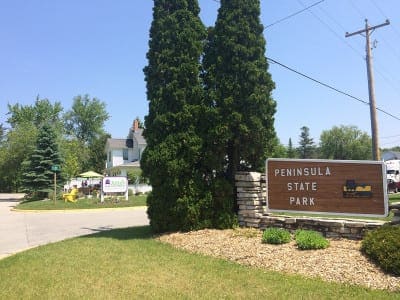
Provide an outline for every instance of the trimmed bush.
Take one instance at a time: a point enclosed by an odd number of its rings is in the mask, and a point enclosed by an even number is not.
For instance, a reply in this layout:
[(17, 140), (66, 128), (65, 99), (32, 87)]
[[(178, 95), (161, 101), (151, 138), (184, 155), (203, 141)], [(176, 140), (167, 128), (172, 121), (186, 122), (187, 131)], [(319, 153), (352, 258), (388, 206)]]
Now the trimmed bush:
[(287, 243), (291, 240), (291, 236), (289, 232), (285, 229), (279, 228), (270, 227), (270, 228), (265, 229), (262, 236), (262, 241), (263, 243), (274, 244), (282, 244)]
[(362, 242), (361, 251), (368, 257), (378, 265), (385, 271), (391, 273), (395, 275), (400, 275), (400, 226), (395, 226), (385, 225), (381, 227), (367, 232)]
[(323, 237), (321, 233), (315, 231), (307, 230), (297, 230), (295, 234), (295, 238), (296, 242), (298, 248), (302, 250), (321, 249), (326, 249), (329, 245), (329, 241), (325, 238)]

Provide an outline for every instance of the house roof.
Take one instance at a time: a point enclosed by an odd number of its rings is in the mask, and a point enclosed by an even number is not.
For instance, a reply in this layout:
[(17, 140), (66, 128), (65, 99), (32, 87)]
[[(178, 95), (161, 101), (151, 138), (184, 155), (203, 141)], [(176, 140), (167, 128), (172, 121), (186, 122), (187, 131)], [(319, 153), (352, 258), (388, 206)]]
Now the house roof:
[(133, 148), (133, 140), (131, 139), (121, 139), (109, 138), (108, 137), (107, 142), (110, 148), (116, 148), (118, 149), (123, 148)]
[(140, 168), (140, 161), (138, 160), (135, 161), (126, 163), (114, 166), (109, 169), (115, 169), (132, 168)]
[(135, 138), (137, 142), (137, 143), (142, 145), (147, 143), (146, 142), (146, 141), (144, 137), (143, 136), (143, 129), (141, 128), (138, 129), (133, 132), (134, 139)]

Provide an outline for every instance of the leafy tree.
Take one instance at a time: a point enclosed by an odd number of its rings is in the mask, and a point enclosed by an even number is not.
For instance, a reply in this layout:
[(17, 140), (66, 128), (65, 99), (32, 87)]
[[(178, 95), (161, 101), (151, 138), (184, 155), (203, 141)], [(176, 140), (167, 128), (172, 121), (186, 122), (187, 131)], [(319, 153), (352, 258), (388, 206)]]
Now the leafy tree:
[(276, 141), (275, 146), (274, 146), (272, 151), (271, 152), (270, 157), (279, 158), (283, 158), (287, 157), (287, 151), (286, 147), (282, 144), (280, 142), (278, 138), (276, 136)]
[(57, 143), (56, 142), (57, 137), (52, 127), (45, 123), (40, 130), (36, 142), (36, 147), (29, 159), (29, 160), (24, 161), (25, 172), (23, 174), (23, 185), (26, 191), (38, 197), (45, 197), (52, 188), (53, 184), (54, 172), (50, 169), (54, 165), (60, 165), (61, 161)]
[(289, 138), (289, 141), (287, 151), (287, 157), (290, 158), (295, 158), (296, 156), (296, 151), (293, 146), (291, 138)]
[(260, 21), (260, 1), (252, 0), (221, 0), (215, 27), (208, 30), (208, 41), (205, 47), (203, 66), (204, 70), (203, 75), (207, 104), (209, 108), (205, 113), (207, 122), (204, 123), (206, 147), (206, 164), (212, 173), (216, 173), (218, 180), (226, 180), (224, 186), (229, 185), (226, 191), (230, 190), (223, 201), (230, 201), (220, 205), (227, 209), (227, 214), (233, 215), (236, 208), (234, 181), (235, 172), (243, 170), (258, 170), (263, 169), (267, 157), (272, 155), (277, 142), (274, 126), (274, 117), (276, 104), (272, 97), (272, 91), (275, 85), (267, 71), (268, 65), (265, 55), (265, 40), (263, 34), (263, 27)]
[(4, 140), (6, 132), (6, 130), (2, 122), (0, 125), (0, 145)]
[(106, 143), (107, 139), (111, 137), (109, 134), (104, 133), (98, 137), (93, 140), (88, 149), (89, 155), (89, 159), (87, 160), (88, 164), (83, 164), (85, 168), (85, 169), (89, 170), (90, 169), (96, 170), (98, 172), (102, 172), (105, 168), (105, 162), (107, 158), (107, 154), (104, 151), (104, 146)]
[(89, 99), (91, 98), (87, 94), (83, 96), (79, 95), (74, 98), (71, 110), (66, 112), (64, 116), (66, 129), (68, 134), (76, 138), (86, 144), (92, 144), (93, 141), (105, 134), (104, 127), (104, 123), (109, 119), (109, 115), (107, 112), (105, 103), (96, 98)]
[(64, 139), (61, 143), (60, 151), (63, 162), (61, 171), (65, 179), (70, 179), (87, 170), (84, 167), (83, 163), (89, 160), (89, 152), (87, 146), (82, 143), (76, 139), (68, 140)]
[(9, 109), (7, 123), (11, 126), (3, 136), (3, 139), (0, 159), (0, 174), (2, 179), (0, 185), (0, 190), (11, 191), (17, 191), (20, 187), (22, 172), (22, 162), (30, 157), (35, 145), (32, 141), (36, 140), (38, 130), (45, 124), (49, 124), (54, 128), (58, 138), (62, 138), (63, 126), (61, 115), (63, 108), (59, 102), (52, 103), (47, 99), (40, 99), (38, 95), (33, 105), (7, 104)]
[(314, 158), (316, 147), (315, 147), (313, 139), (310, 137), (309, 128), (305, 126), (301, 127), (301, 132), (299, 142), (299, 146), (297, 149), (300, 158), (303, 159)]
[(205, 29), (199, 18), (199, 8), (197, 0), (154, 0), (153, 19), (150, 32), (149, 50), (147, 54), (148, 64), (144, 70), (147, 87), (147, 96), (149, 103), (149, 113), (146, 117), (144, 135), (146, 139), (147, 145), (142, 157), (141, 164), (144, 174), (149, 179), (152, 186), (152, 192), (148, 198), (148, 213), (153, 230), (159, 232), (177, 230), (188, 230), (203, 227), (205, 207), (210, 199), (203, 195), (202, 178), (197, 167), (201, 158), (202, 139), (198, 134), (196, 125), (199, 118), (199, 108), (202, 97), (202, 88), (199, 81), (200, 61), (205, 35)]
[(0, 191), (6, 192), (19, 191), (22, 173), (22, 162), (28, 158), (32, 153), (35, 147), (34, 141), (36, 141), (38, 130), (31, 122), (17, 123), (14, 128), (8, 131), (4, 141), (0, 147)]
[(20, 105), (19, 103), (12, 105), (8, 104), (8, 110), (9, 108), (7, 123), (11, 124), (11, 128), (15, 128), (19, 124), (30, 122), (37, 128), (39, 128), (45, 124), (50, 124), (57, 130), (57, 134), (62, 132), (63, 128), (63, 124), (61, 114), (63, 110), (62, 106), (60, 102), (55, 102), (53, 105), (47, 98), (41, 99), (38, 96), (35, 101), (34, 105)]
[(372, 159), (371, 144), (372, 142), (370, 136), (366, 133), (361, 131), (355, 126), (346, 126), (342, 125), (340, 126), (334, 126), (332, 129), (323, 131), (320, 137), (320, 145), (321, 153), (324, 158), (332, 159), (353, 160), (365, 160)]

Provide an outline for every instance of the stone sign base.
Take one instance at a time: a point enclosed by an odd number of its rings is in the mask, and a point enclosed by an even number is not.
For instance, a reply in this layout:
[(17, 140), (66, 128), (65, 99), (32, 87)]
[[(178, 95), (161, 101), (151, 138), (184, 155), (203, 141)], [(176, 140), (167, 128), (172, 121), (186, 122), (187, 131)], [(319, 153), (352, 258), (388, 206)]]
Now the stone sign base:
[[(294, 231), (298, 229), (305, 229), (318, 231), (328, 238), (337, 238), (362, 239), (366, 231), (379, 227), (387, 222), (381, 221), (358, 220), (348, 219), (330, 219), (318, 217), (295, 217), (271, 215), (267, 213), (266, 200), (266, 179), (265, 174), (254, 172), (238, 172), (235, 177), (236, 181), (237, 201), (239, 209), (238, 213), (239, 225), (243, 227), (247, 227), (258, 228), (262, 230), (268, 227), (279, 227)], [(393, 209), (395, 216), (392, 223), (400, 222), (400, 211), (394, 206), (390, 209)]]

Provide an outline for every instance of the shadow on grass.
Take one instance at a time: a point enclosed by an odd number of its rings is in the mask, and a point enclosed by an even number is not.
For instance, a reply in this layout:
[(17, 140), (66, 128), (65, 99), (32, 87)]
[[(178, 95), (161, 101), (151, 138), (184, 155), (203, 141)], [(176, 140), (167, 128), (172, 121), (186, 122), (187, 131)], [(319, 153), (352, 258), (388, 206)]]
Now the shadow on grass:
[(85, 228), (93, 231), (97, 233), (81, 236), (83, 238), (109, 238), (121, 240), (140, 239), (150, 239), (154, 237), (154, 234), (150, 226), (142, 226), (132, 227), (117, 229), (111, 229), (107, 227), (91, 228)]

